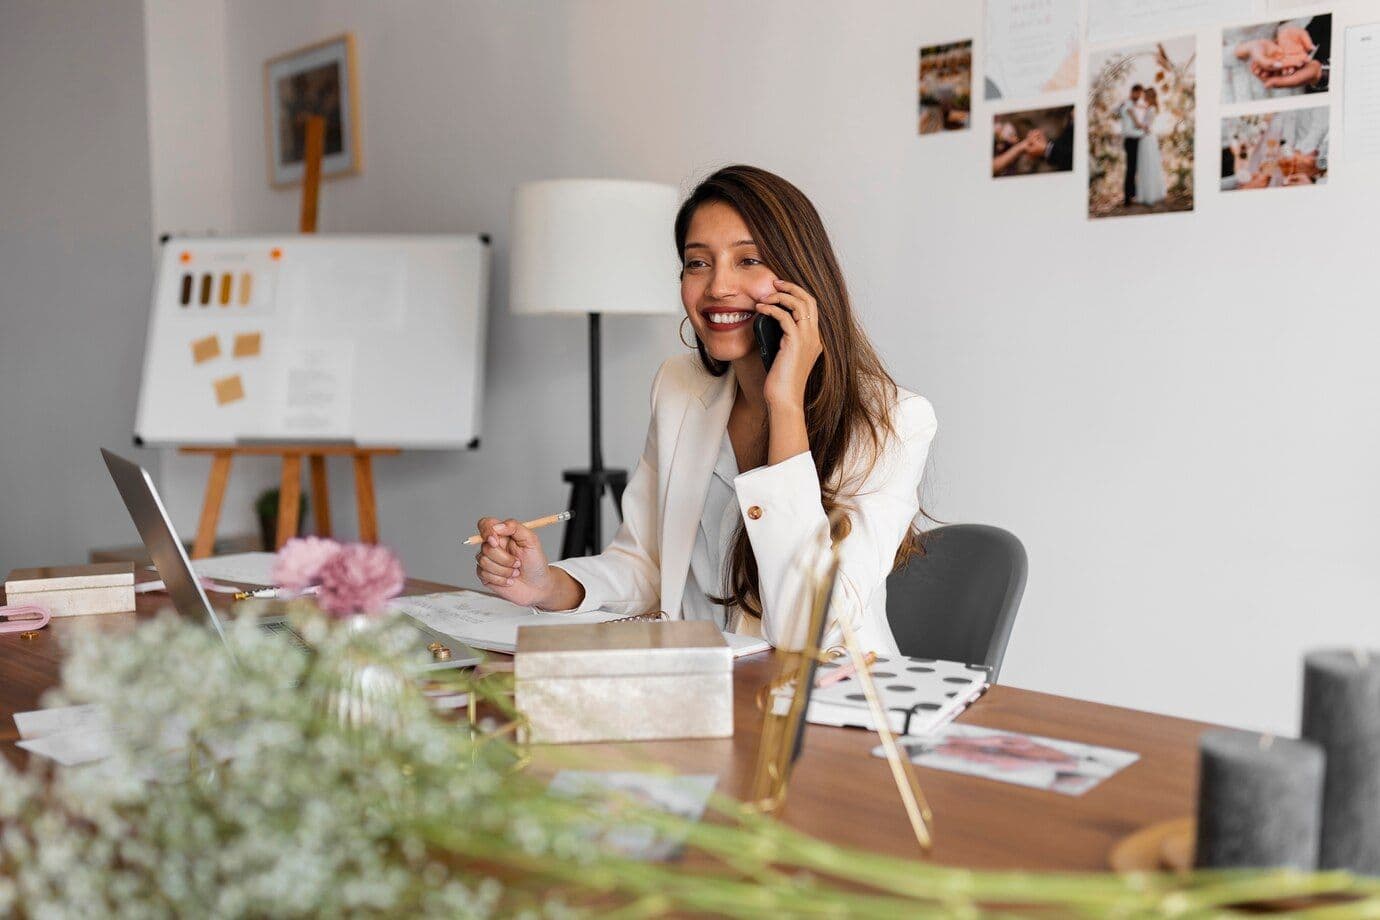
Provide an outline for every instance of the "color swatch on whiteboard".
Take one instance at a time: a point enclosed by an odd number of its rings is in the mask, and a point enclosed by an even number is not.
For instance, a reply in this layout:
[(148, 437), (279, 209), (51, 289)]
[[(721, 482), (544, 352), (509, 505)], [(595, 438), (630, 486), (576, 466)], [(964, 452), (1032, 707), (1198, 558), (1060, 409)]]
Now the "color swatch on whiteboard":
[(254, 357), (260, 354), (261, 348), (261, 332), (239, 333), (235, 335), (232, 354), (234, 358)]
[(217, 358), (221, 353), (217, 335), (210, 335), (191, 341), (191, 349), (194, 363), (199, 364)]
[(240, 375), (235, 374), (214, 381), (214, 388), (217, 404), (223, 406), (244, 399), (245, 395)]

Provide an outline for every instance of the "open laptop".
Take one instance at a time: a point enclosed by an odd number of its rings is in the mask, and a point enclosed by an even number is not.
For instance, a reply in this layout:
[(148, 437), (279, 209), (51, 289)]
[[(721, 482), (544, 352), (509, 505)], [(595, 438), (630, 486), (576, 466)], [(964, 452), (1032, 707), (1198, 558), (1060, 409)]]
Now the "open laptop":
[[(101, 454), (130, 515), (180, 616), (207, 621), (224, 642), (224, 628), (189, 560), (149, 474), (142, 467), (102, 448)], [(431, 661), (422, 669), (431, 670), (472, 666), (482, 661), (482, 656), (474, 650), (409, 618), (410, 625), (416, 629), (418, 649), (425, 650), (432, 643), (439, 642), (451, 650), (451, 657), (445, 661)], [(303, 646), (303, 641), (283, 617), (269, 617), (259, 620), (261, 628), (283, 636), (287, 640)]]

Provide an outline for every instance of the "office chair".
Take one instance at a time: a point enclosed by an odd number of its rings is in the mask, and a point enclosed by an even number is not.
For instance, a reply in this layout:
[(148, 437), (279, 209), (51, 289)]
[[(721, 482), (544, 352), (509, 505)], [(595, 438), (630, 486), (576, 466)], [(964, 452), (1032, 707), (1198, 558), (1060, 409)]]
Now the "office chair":
[(887, 582), (887, 616), (902, 655), (983, 664), (990, 668), (992, 682), (996, 682), (1026, 581), (1028, 564), (1025, 548), (1013, 534), (1000, 528), (979, 524), (956, 524), (937, 528), (924, 534), (925, 555), (913, 557), (890, 575)]

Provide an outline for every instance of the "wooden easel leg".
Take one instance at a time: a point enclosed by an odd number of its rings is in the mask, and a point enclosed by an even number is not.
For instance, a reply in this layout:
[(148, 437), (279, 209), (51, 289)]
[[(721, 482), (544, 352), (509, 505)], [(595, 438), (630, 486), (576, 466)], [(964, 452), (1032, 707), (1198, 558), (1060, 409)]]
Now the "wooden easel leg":
[(282, 472), (279, 495), (279, 508), (277, 521), (276, 548), (281, 548), (288, 540), (296, 535), (298, 530), (301, 492), (301, 455), (294, 453), (284, 453), (283, 458)]
[(356, 495), (359, 523), (359, 540), (364, 543), (378, 543), (378, 532), (375, 497), (372, 473), (371, 456), (366, 453), (355, 453), (354, 458), (354, 466)]
[(192, 559), (208, 558), (213, 552), (219, 516), (230, 473), (232, 454), (228, 451), (221, 451), (214, 454), (208, 480), (206, 492), (192, 553)]
[(328, 538), (332, 536), (332, 529), (329, 500), (328, 480), (324, 455), (315, 454), (310, 456), (311, 484), (311, 494), (314, 510), (315, 531), (318, 536)]

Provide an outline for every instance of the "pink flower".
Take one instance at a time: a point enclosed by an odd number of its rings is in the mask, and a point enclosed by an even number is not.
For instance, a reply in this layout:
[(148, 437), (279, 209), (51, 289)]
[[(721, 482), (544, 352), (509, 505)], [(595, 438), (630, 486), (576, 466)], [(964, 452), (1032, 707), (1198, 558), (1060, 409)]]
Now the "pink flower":
[(320, 581), (320, 573), (324, 565), (341, 551), (341, 545), (334, 540), (311, 536), (304, 538), (292, 538), (278, 551), (272, 572), (272, 578), (277, 585), (295, 592), (301, 592)]
[(394, 554), (384, 546), (355, 543), (343, 547), (323, 565), (319, 574), (321, 588), (316, 600), (321, 609), (338, 617), (358, 613), (380, 613), (384, 611), (386, 602), (401, 592), (405, 578), (403, 567)]

